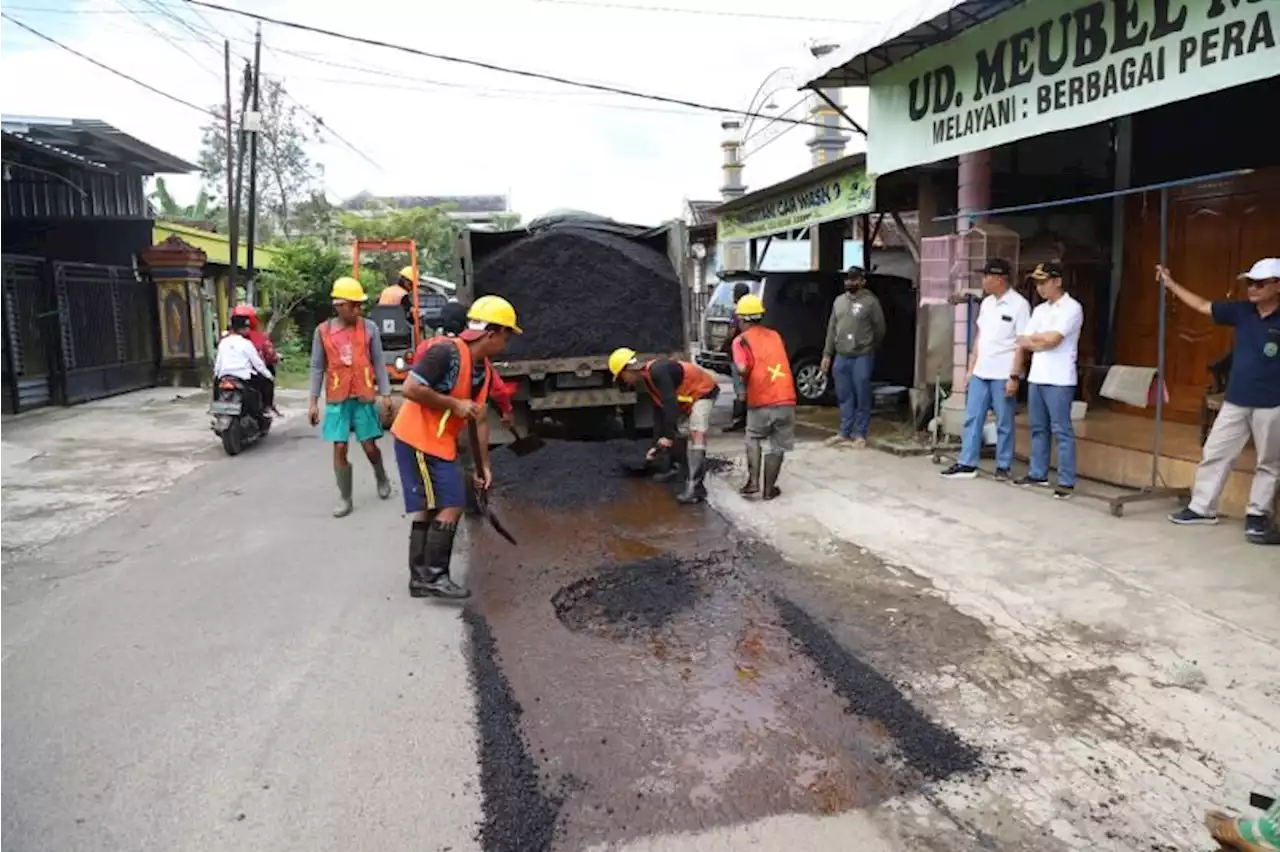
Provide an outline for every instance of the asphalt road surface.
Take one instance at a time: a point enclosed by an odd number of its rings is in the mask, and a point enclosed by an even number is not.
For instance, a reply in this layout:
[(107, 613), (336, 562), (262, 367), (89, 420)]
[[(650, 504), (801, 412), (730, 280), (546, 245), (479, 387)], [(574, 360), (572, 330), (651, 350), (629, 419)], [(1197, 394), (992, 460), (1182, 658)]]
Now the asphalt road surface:
[[(892, 683), (855, 655), (787, 589), (796, 579), (773, 552), (742, 537), (712, 509), (676, 507), (670, 487), (617, 475), (634, 448), (618, 444), (556, 444), (520, 463), (500, 450), (498, 512), (520, 543), (514, 547), (473, 521), (460, 544), (462, 573), (478, 593), (467, 608), (406, 596), (406, 525), (398, 500), (377, 501), (369, 468), (356, 460), (356, 514), (334, 521), (328, 451), (296, 420), (238, 458), (215, 458), (167, 491), (140, 499), (108, 521), (5, 565), (3, 843), (5, 850), (516, 850), (766, 848), (917, 849), (885, 835), (862, 814), (888, 800), (989, 771), (984, 755), (911, 705)], [(952, 826), (950, 849), (980, 848), (980, 839)]]

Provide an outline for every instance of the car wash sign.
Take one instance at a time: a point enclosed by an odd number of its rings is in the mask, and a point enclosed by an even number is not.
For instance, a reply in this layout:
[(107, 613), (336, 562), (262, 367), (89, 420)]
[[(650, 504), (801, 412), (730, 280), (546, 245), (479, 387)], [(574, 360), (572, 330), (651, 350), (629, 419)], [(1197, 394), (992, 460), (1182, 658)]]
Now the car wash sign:
[(772, 196), (764, 192), (760, 201), (721, 216), (717, 222), (717, 238), (721, 242), (747, 240), (871, 212), (875, 209), (874, 182), (864, 168), (858, 167)]
[(871, 77), (868, 168), (877, 175), (1034, 136), (1102, 121), (1280, 74), (1277, 29), (1280, 25), (1280, 0), (1030, 0), (942, 45), (926, 50)]

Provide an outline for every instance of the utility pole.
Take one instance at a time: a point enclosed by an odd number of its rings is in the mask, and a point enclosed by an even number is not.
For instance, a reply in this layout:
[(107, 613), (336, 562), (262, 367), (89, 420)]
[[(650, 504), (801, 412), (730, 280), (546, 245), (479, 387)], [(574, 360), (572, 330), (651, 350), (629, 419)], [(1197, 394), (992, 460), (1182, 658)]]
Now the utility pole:
[[(252, 79), (250, 66), (246, 61), (242, 77), (242, 90), (238, 129), (235, 148), (236, 156), (234, 187), (230, 210), (229, 223), (230, 260), (232, 268), (239, 268), (239, 241), (241, 202), (241, 188), (243, 184), (243, 171), (245, 155), (245, 123)], [(233, 291), (230, 300), (233, 307), (237, 299), (237, 293)]]
[(257, 26), (255, 37), (252, 102), (252, 123), (250, 130), (249, 176), (246, 260), (246, 289), (253, 286), (255, 272), (254, 267), (254, 256), (257, 213), (257, 166), (258, 144), (261, 129), (260, 98), (261, 22)]
[(234, 154), (235, 147), (232, 127), (231, 74), (231, 52), (229, 38), (224, 43), (225, 108), (226, 166), (226, 194), (224, 204), (228, 212), (229, 230), (230, 265), (228, 275), (228, 300), (231, 307), (236, 305), (236, 285), (238, 253), (236, 240), (238, 230), (235, 218), (234, 198), (235, 192)]

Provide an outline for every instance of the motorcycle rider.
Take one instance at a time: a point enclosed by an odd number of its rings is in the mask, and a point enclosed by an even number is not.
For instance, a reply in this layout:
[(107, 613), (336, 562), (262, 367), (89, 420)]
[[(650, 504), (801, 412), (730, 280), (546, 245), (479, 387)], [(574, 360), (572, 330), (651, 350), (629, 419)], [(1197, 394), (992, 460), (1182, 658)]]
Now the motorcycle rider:
[[(271, 372), (275, 373), (279, 358), (271, 339), (265, 331), (260, 330), (256, 311), (254, 307), (246, 304), (234, 306), (231, 315), (233, 319), (238, 316), (248, 317), (249, 327), (247, 337), (254, 345), (263, 361)], [(263, 400), (264, 409), (271, 411), (274, 415), (280, 415), (274, 404), (274, 381), (268, 385), (268, 389)]]
[(214, 392), (216, 396), (218, 380), (230, 376), (241, 380), (257, 394), (258, 413), (267, 417), (268, 400), (272, 398), (274, 386), (274, 376), (249, 337), (250, 319), (242, 314), (233, 314), (230, 320), (231, 332), (219, 342), (214, 365)]

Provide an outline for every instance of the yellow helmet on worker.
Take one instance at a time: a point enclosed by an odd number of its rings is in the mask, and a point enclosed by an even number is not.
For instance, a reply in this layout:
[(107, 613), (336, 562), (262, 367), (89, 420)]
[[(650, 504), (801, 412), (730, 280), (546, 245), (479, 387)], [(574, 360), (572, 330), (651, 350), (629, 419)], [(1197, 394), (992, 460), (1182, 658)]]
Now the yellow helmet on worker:
[(764, 315), (765, 309), (763, 301), (761, 297), (750, 293), (741, 297), (736, 304), (735, 311), (736, 315), (740, 317), (760, 317)]
[(407, 265), (400, 270), (399, 274), (399, 278), (411, 282), (416, 282), (417, 278), (416, 272), (413, 266)]
[(614, 350), (609, 357), (608, 362), (609, 369), (614, 378), (617, 378), (622, 371), (635, 362), (637, 355), (636, 351), (630, 348), (623, 347)]
[(467, 319), (473, 322), (499, 326), (510, 329), (517, 334), (521, 334), (522, 330), (517, 323), (517, 318), (515, 310), (511, 303), (502, 297), (491, 295), (486, 295), (475, 300), (467, 314)]
[(335, 280), (331, 290), (331, 301), (345, 301), (362, 303), (366, 301), (367, 296), (360, 282), (356, 279), (345, 275)]

